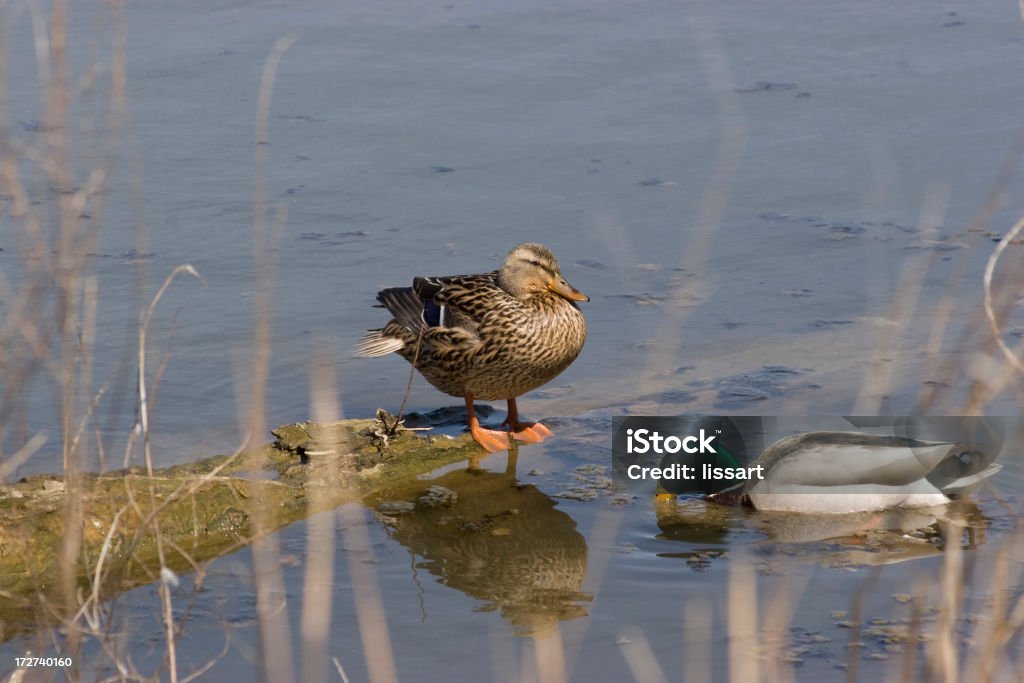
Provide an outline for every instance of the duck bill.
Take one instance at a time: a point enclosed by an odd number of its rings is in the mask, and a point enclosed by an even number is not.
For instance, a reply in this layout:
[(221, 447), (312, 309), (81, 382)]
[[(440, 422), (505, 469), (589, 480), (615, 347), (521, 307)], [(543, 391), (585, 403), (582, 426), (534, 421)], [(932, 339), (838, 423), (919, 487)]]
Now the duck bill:
[(552, 281), (548, 286), (549, 289), (563, 297), (572, 301), (590, 301), (589, 297), (573, 287), (569, 283), (563, 279)]

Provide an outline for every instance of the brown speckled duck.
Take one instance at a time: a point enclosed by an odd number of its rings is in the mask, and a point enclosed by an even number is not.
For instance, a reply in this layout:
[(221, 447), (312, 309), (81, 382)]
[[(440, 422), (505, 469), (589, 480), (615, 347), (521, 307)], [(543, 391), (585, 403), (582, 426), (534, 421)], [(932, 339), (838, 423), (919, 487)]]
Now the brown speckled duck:
[(473, 408), (473, 400), (507, 400), (509, 432), (519, 441), (539, 442), (552, 433), (541, 424), (519, 421), (516, 398), (549, 382), (575, 361), (584, 344), (586, 333), (584, 317), (574, 302), (590, 299), (570, 285), (561, 274), (556, 258), (549, 249), (538, 243), (522, 243), (512, 250), (499, 270), (484, 274), (413, 278), (413, 286), (381, 290), (376, 298), (394, 317), (384, 328), (370, 330), (356, 348), (356, 356), (380, 356), (395, 352), (412, 363), (437, 390), (465, 399), (470, 431), (477, 442), (490, 453), (510, 447), (508, 432), (481, 428)]

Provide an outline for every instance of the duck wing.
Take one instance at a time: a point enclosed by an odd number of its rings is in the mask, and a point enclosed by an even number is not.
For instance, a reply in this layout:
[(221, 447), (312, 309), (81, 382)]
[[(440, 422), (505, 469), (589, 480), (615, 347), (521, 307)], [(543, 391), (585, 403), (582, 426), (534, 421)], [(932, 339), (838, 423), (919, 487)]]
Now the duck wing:
[(390, 312), (396, 323), (414, 334), (433, 328), (465, 327), (473, 331), (486, 310), (481, 304), (482, 293), (489, 288), (500, 290), (495, 283), (497, 271), (487, 274), (438, 277), (415, 277), (412, 287), (400, 287), (385, 289), (376, 294), (379, 304)]
[(413, 289), (419, 298), (425, 302), (425, 313), (428, 326), (451, 327), (459, 327), (475, 332), (488, 313), (493, 310), (496, 303), (511, 300), (510, 296), (497, 285), (497, 270), (484, 274), (451, 276), (445, 277), (418, 277), (414, 279)]
[(378, 306), (386, 308), (394, 318), (383, 327), (369, 330), (353, 351), (356, 356), (381, 356), (394, 352), (405, 353), (421, 340), (427, 346), (436, 349), (470, 349), (480, 344), (477, 328), (487, 309), (486, 303), (505, 293), (496, 285), (497, 271), (485, 274), (438, 277), (415, 277), (412, 287), (398, 287), (381, 290), (377, 295)]

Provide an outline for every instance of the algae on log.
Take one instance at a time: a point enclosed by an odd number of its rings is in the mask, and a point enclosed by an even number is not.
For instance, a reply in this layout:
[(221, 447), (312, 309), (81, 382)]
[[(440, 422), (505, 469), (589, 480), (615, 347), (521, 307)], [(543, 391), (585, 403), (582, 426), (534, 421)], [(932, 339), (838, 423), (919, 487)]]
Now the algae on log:
[[(277, 440), (253, 453), (209, 458), (196, 463), (155, 470), (151, 478), (140, 467), (99, 475), (81, 475), (82, 545), (76, 572), (82, 595), (89, 595), (102, 552), (102, 598), (157, 579), (161, 572), (154, 529), (158, 527), (164, 544), (166, 568), (178, 572), (192, 572), (194, 565), (238, 549), (251, 541), (250, 511), (259, 504), (264, 532), (272, 532), (324, 509), (329, 509), (480, 452), (470, 437), (425, 436), (403, 429), (388, 437), (379, 419), (320, 424), (307, 422), (284, 426), (272, 431)], [(11, 484), (0, 484), (0, 643), (49, 619), (42, 597), (52, 603), (60, 597), (51, 593), (59, 583), (58, 550), (64, 534), (66, 488), (60, 475), (36, 475)], [(257, 461), (262, 471), (247, 471)]]

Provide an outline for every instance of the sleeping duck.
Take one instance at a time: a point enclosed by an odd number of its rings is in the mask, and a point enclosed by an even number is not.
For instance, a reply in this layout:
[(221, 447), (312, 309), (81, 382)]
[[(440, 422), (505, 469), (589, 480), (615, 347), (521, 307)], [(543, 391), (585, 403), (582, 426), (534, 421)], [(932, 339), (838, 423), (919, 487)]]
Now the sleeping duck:
[[(475, 441), (489, 452), (510, 448), (510, 435), (519, 441), (537, 442), (552, 434), (543, 424), (520, 421), (515, 398), (547, 383), (568, 367), (580, 353), (586, 337), (585, 320), (575, 302), (590, 300), (566, 281), (552, 252), (539, 243), (523, 243), (512, 249), (500, 269), (484, 274), (413, 278), (413, 286), (381, 290), (376, 297), (394, 318), (382, 328), (370, 330), (354, 351), (359, 356), (381, 356), (396, 352), (408, 361), (438, 390), (465, 400), (469, 428)], [(501, 400), (507, 400), (509, 432), (482, 428), (475, 414), (473, 400)]]
[(1003, 467), (992, 463), (995, 457), (974, 446), (955, 442), (922, 441), (909, 438), (846, 432), (809, 432), (786, 437), (772, 443), (750, 466), (762, 466), (764, 477), (707, 497), (711, 500), (726, 503), (741, 502), (762, 510), (822, 513), (851, 513), (905, 507), (924, 507), (945, 505), (954, 497), (971, 492)]

